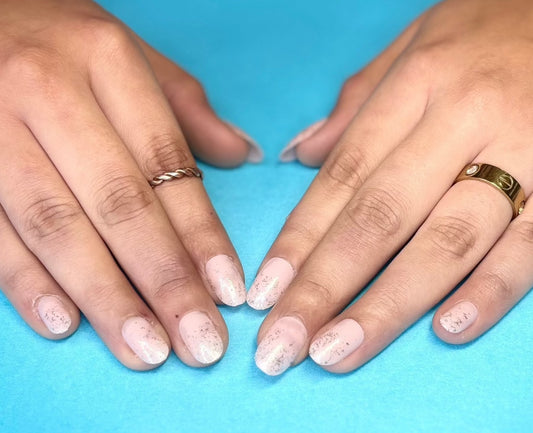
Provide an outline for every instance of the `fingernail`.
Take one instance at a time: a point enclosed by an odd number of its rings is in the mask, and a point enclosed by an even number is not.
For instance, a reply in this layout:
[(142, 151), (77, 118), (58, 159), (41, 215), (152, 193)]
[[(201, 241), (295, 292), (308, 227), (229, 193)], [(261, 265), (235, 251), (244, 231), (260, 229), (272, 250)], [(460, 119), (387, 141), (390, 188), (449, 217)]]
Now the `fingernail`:
[(141, 317), (131, 317), (125, 321), (122, 327), (122, 335), (125, 341), (135, 354), (145, 363), (154, 365), (162, 362), (167, 359), (170, 351), (168, 346), (164, 339), (159, 335), (151, 324), (145, 319)]
[(241, 138), (248, 144), (249, 148), (249, 152), (247, 157), (247, 161), (251, 163), (258, 163), (262, 161), (264, 157), (263, 151), (256, 141), (243, 131), (241, 129), (230, 123), (226, 122), (227, 125)]
[(246, 290), (243, 279), (239, 271), (232, 258), (226, 255), (218, 255), (211, 258), (206, 264), (206, 272), (209, 282), (220, 300), (225, 304), (231, 306), (235, 306), (243, 304), (246, 299)]
[(323, 119), (308, 127), (291, 140), (287, 146), (281, 151), (279, 158), (281, 162), (290, 162), (296, 160), (296, 147), (305, 140), (309, 138), (319, 130), (323, 126), (327, 119)]
[(272, 376), (280, 375), (289, 368), (303, 348), (307, 339), (307, 330), (301, 321), (295, 317), (286, 316), (276, 321), (269, 330), (258, 346), (255, 356), (255, 360), (257, 367), (265, 373)]
[(206, 314), (196, 311), (185, 314), (181, 320), (179, 326), (180, 333), (183, 340), (190, 352), (197, 361), (203, 364), (210, 364), (220, 359), (224, 349), (223, 342), (213, 323)]
[(454, 334), (460, 333), (469, 327), (476, 319), (478, 315), (478, 311), (475, 305), (467, 301), (462, 301), (441, 316), (440, 321), (441, 326), (447, 331)]
[(275, 304), (294, 278), (295, 272), (293, 268), (287, 260), (280, 258), (272, 258), (263, 266), (252, 285), (247, 296), (247, 302), (253, 308), (259, 310), (267, 309)]
[(56, 296), (47, 296), (40, 297), (37, 304), (37, 311), (42, 321), (51, 333), (58, 335), (67, 332), (71, 326), (72, 320), (63, 303)]
[(319, 338), (314, 341), (310, 347), (309, 353), (312, 359), (319, 365), (333, 365), (344, 359), (358, 348), (364, 340), (364, 332), (359, 323), (352, 319), (344, 319), (338, 323)]

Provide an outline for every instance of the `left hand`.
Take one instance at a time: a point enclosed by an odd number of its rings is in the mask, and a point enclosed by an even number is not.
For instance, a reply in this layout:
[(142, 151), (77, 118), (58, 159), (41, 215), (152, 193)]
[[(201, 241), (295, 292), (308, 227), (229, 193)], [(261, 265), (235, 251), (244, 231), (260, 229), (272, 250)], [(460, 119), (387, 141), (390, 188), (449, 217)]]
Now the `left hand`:
[[(502, 190), (479, 181), (453, 182), (467, 163), (486, 163), (507, 171), (521, 184), (527, 198), (533, 190), (533, 80), (533, 4), (528, 0), (448, 0), (437, 5), (413, 23), (395, 43), (363, 71), (348, 81), (330, 118), (316, 130), (299, 139), (288, 151), (309, 165), (318, 165), (334, 148), (303, 199), (294, 210), (268, 254), (249, 293), (248, 303), (259, 310), (277, 303), (259, 330), (256, 363), (267, 374), (278, 375), (308, 355), (330, 372), (351, 372), (378, 354), (413, 323), (453, 290), (473, 270), (466, 282), (440, 306), (434, 316), (433, 329), (442, 340), (454, 344), (470, 342), (488, 330), (528, 292), (533, 283), (533, 204), (526, 205), (523, 213), (510, 223), (514, 211)], [(348, 308), (344, 309), (398, 250), (402, 249), (370, 289)]]

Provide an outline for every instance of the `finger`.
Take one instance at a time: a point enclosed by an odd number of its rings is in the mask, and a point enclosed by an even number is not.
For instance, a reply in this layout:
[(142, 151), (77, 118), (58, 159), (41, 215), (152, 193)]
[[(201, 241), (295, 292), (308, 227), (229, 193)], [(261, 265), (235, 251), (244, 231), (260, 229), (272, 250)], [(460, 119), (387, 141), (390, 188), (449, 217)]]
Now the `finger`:
[[(445, 109), (448, 119), (439, 107), (431, 107), (426, 114), (423, 122), (377, 169), (345, 207), (335, 222), (307, 260), (297, 277), (266, 319), (259, 332), (258, 365), (267, 373), (276, 364), (269, 362), (276, 359), (263, 356), (270, 350), (264, 348), (263, 340), (267, 340), (278, 321), (288, 317), (298, 317), (306, 330), (306, 335), (311, 336), (345, 307), (391, 257), (414, 233), (449, 187), (466, 162), (476, 156), (486, 137), (476, 136), (477, 130), (467, 122), (467, 127), (450, 130), (444, 119), (457, 124), (454, 120), (457, 114), (451, 114)], [(291, 362), (297, 362), (306, 356), (305, 340), (291, 346), (300, 349)], [(433, 146), (429, 155), (427, 145), (429, 137), (440, 136), (441, 141)], [(462, 146), (466, 142), (472, 146)]]
[[(125, 71), (120, 62), (94, 65), (91, 80), (93, 89), (100, 105), (108, 118), (115, 127), (136, 161), (146, 179), (151, 179), (163, 173), (173, 171), (177, 168), (194, 167), (195, 162), (167, 103), (149, 69), (138, 52), (128, 53), (128, 60), (132, 67)], [(233, 306), (242, 304), (245, 300), (245, 289), (242, 269), (237, 255), (213, 207), (201, 182), (188, 178), (162, 184), (156, 187), (155, 191), (180, 239), (191, 257), (205, 284), (217, 301)], [(147, 110), (141, 111), (130, 109), (140, 101)]]
[[(334, 372), (345, 372), (356, 368), (373, 357), (387, 346), (409, 326), (426, 312), (463, 280), (488, 252), (504, 231), (512, 216), (512, 209), (502, 191), (485, 183), (477, 182), (459, 182), (446, 193), (410, 242), (394, 260), (374, 285), (352, 306), (320, 332), (310, 350), (314, 359)], [(501, 146), (491, 145), (474, 158), (481, 161), (509, 170), (511, 166), (521, 185), (529, 192), (533, 183), (533, 177), (520, 161), (533, 159), (533, 150), (514, 153), (501, 151)], [(352, 343), (348, 351), (339, 351), (340, 346), (345, 342)], [(344, 339), (357, 334), (357, 342)], [(465, 314), (469, 315), (473, 312), (464, 310)], [(352, 319), (346, 322), (340, 323), (345, 319)]]
[[(168, 337), (159, 322), (134, 291), (124, 276), (117, 267), (107, 248), (100, 238), (65, 184), (29, 131), (23, 125), (10, 124), (2, 119), (2, 123), (10, 132), (0, 140), (0, 159), (6, 162), (0, 174), (0, 201), (7, 215), (26, 246), (43, 264), (52, 277), (82, 311), (113, 354), (125, 365), (134, 369), (145, 370), (161, 364), (169, 354)], [(47, 275), (37, 270), (34, 279), (36, 290), (49, 282)], [(55, 285), (49, 284), (43, 290), (53, 290), (52, 295), (64, 302), (69, 313), (68, 302)], [(77, 319), (72, 311), (72, 321)], [(42, 278), (39, 285), (36, 278)], [(48, 308), (55, 307), (49, 303)]]
[[(378, 354), (414, 322), (450, 291), (473, 269), (503, 232), (512, 215), (509, 204), (496, 189), (479, 182), (459, 182), (445, 195), (411, 241), (394, 260), (374, 285), (352, 306), (319, 331), (310, 348), (313, 359), (333, 372), (345, 372), (353, 370)], [(341, 350), (342, 343), (350, 343), (349, 350)], [(352, 340), (355, 335), (358, 342)]]
[(67, 337), (73, 333), (79, 325), (80, 318), (78, 309), (66, 294), (57, 284), (36, 257), (27, 249), (14, 229), (1, 206), (0, 209), (0, 235), (3, 246), (0, 250), (0, 288), (23, 319), (38, 333), (45, 338), (54, 339), (59, 339)]
[(353, 118), (358, 112), (384, 77), (400, 54), (408, 45), (418, 30), (423, 14), (409, 26), (400, 36), (369, 64), (358, 73), (349, 78), (342, 87), (337, 103), (328, 118), (314, 124), (295, 137), (281, 152), (280, 157), (281, 162), (288, 162), (297, 159), (306, 165), (315, 167), (321, 165), (347, 128)]
[[(253, 308), (260, 309), (268, 308), (276, 302), (309, 255), (333, 223), (343, 208), (388, 154), (406, 138), (421, 118), (427, 106), (427, 90), (423, 74), (416, 74), (416, 80), (411, 67), (402, 67), (386, 78), (354, 120), (318, 174), (303, 198), (289, 216), (280, 234), (267, 254), (260, 271), (248, 294), (248, 302)], [(402, 109), (398, 110), (396, 105), (389, 102), (392, 101), (408, 101)]]
[[(178, 239), (159, 201), (127, 149), (99, 107), (84, 77), (76, 76), (76, 69), (59, 71), (47, 61), (45, 65), (32, 66), (35, 77), (33, 91), (24, 99), (16, 102), (19, 113), (45, 150), (81, 205), (85, 213), (131, 280), (167, 330), (176, 354), (187, 364), (193, 366), (204, 366), (220, 359), (227, 344), (227, 330), (220, 314), (204, 287), (187, 253)], [(93, 35), (99, 48), (97, 57), (108, 58), (110, 64), (116, 61), (117, 53), (129, 52), (119, 34), (112, 33), (107, 24)], [(138, 66), (128, 58), (122, 59), (133, 70)], [(211, 333), (198, 333), (208, 325)], [(79, 173), (90, 173), (90, 181)], [(49, 78), (63, 76), (61, 81)], [(50, 128), (50, 125), (61, 125), (61, 128)], [(212, 350), (203, 350), (206, 345)], [(198, 320), (200, 314), (204, 320)]]
[(263, 160), (263, 153), (260, 147), (252, 138), (236, 127), (220, 119), (209, 104), (202, 86), (197, 80), (173, 62), (158, 52), (139, 38), (138, 40), (165, 94), (169, 101), (182, 130), (194, 154), (204, 161), (218, 166), (229, 167), (238, 165), (245, 161), (257, 163)]
[(497, 323), (533, 286), (533, 272), (529, 264), (533, 255), (532, 229), (533, 225), (533, 209), (530, 202), (525, 208), (523, 213), (512, 222), (506, 231), (464, 284), (440, 306), (434, 316), (433, 323), (433, 328), (436, 334), (444, 341), (454, 344), (462, 344), (472, 341), (484, 333)]

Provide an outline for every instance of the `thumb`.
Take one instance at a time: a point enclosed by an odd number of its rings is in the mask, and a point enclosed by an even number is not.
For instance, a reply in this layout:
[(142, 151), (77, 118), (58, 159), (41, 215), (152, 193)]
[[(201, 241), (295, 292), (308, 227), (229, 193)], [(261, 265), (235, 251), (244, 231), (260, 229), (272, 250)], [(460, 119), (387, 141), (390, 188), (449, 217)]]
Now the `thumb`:
[(328, 118), (322, 120), (312, 125), (296, 136), (281, 152), (280, 157), (281, 162), (289, 162), (297, 159), (305, 165), (316, 167), (322, 164), (331, 150), (340, 139), (345, 130), (378, 85), (397, 58), (408, 45), (417, 31), (423, 15), (415, 21), (383, 52), (362, 70), (348, 79), (343, 85), (336, 105)]
[(173, 62), (158, 52), (143, 41), (137, 38), (172, 108), (188, 144), (195, 155), (202, 160), (216, 166), (227, 167), (237, 166), (245, 161), (254, 162), (260, 162), (263, 157), (263, 152), (256, 142), (238, 128), (220, 119), (209, 104), (205, 93), (200, 83), (192, 76)]

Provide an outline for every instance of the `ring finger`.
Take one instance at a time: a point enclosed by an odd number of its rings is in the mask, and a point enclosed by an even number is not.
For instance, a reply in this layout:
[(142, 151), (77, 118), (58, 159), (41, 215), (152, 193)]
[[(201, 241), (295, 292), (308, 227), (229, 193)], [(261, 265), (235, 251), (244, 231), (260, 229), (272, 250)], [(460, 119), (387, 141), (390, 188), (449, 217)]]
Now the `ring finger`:
[[(391, 343), (395, 338), (457, 285), (481, 260), (496, 242), (504, 231), (512, 215), (512, 209), (497, 189), (480, 182), (459, 182), (448, 191), (410, 242), (395, 259), (373, 286), (352, 306), (318, 332), (310, 348), (311, 358), (332, 372), (346, 372), (356, 368), (373, 357)], [(510, 167), (510, 161), (490, 149), (476, 157), (480, 161), (499, 161), (506, 167)], [(515, 165), (515, 171), (528, 187), (531, 183), (528, 174), (520, 171), (520, 165)]]

